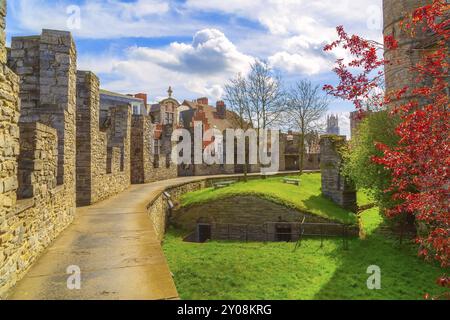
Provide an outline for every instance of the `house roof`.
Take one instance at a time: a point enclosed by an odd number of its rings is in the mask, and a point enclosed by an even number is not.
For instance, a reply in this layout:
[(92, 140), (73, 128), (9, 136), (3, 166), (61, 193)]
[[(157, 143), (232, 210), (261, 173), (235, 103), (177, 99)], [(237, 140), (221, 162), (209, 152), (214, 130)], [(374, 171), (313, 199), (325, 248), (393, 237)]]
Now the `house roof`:
[(100, 95), (112, 97), (117, 98), (125, 99), (129, 101), (132, 101), (144, 103), (144, 100), (140, 98), (138, 98), (131, 96), (114, 92), (102, 89), (99, 90)]
[(180, 112), (182, 118), (185, 125), (191, 125), (192, 119), (194, 115), (196, 110), (202, 109), (205, 114), (209, 124), (211, 128), (216, 128), (222, 131), (228, 128), (238, 128), (236, 121), (238, 118), (237, 114), (233, 112), (226, 110), (226, 117), (223, 119), (217, 115), (217, 111), (215, 107), (209, 105), (199, 104), (196, 102), (188, 101), (184, 101), (182, 105), (186, 106), (191, 109)]

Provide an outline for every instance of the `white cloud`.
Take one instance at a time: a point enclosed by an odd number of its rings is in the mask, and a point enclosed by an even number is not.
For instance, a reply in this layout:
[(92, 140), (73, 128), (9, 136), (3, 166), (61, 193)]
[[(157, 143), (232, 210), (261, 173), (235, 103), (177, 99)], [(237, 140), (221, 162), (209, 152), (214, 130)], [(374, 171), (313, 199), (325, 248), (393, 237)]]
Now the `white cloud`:
[(380, 40), (381, 30), (381, 0), (362, 0), (358, 1), (342, 0), (337, 3), (333, 0), (312, 1), (308, 0), (212, 0), (208, 1), (198, 0), (188, 0), (186, 6), (192, 10), (217, 11), (240, 16), (244, 18), (257, 21), (269, 31), (257, 37), (242, 39), (243, 45), (252, 52), (251, 45), (265, 48), (254, 49), (255, 51), (265, 53), (271, 65), (289, 73), (310, 76), (328, 72), (332, 69), (337, 58), (349, 59), (347, 53), (342, 50), (337, 49), (330, 53), (324, 53), (323, 47), (337, 38), (335, 27), (341, 24), (346, 24), (348, 30), (376, 40)]
[(253, 60), (253, 58), (238, 51), (235, 45), (220, 31), (216, 29), (203, 29), (194, 35), (192, 43), (189, 44), (176, 42), (172, 43), (168, 48), (156, 49), (137, 47), (130, 49), (130, 56), (134, 59), (151, 61), (163, 67), (177, 71), (196, 74), (204, 74), (208, 75), (221, 73), (238, 72), (246, 72)]
[(273, 67), (284, 70), (290, 73), (297, 73), (311, 76), (323, 72), (329, 71), (332, 67), (332, 63), (328, 60), (324, 59), (321, 57), (307, 54), (305, 55), (295, 53), (293, 54), (283, 51), (284, 52), (279, 52), (269, 58), (269, 62)]
[[(97, 52), (92, 49), (88, 52), (79, 51), (79, 65), (81, 69), (90, 69), (100, 74), (104, 87), (117, 91), (130, 93), (138, 91), (148, 92), (152, 96), (165, 96), (169, 84), (174, 87), (176, 95), (182, 98), (193, 98), (197, 95), (206, 95), (212, 98), (219, 98), (223, 93), (223, 87), (226, 80), (237, 72), (245, 72), (254, 57), (268, 60), (272, 65), (285, 73), (286, 77), (308, 77), (317, 82), (330, 82), (324, 78), (332, 68), (336, 57), (345, 57), (345, 52), (337, 50), (332, 53), (323, 53), (323, 46), (336, 38), (335, 26), (343, 24), (350, 33), (357, 33), (371, 39), (381, 40), (381, 16), (382, 0), (207, 0), (188, 0), (184, 1), (166, 0), (84, 0), (80, 6), (81, 28), (71, 30), (78, 39), (110, 39), (113, 46), (117, 45), (122, 58), (107, 51)], [(67, 22), (69, 17), (67, 7), (73, 4), (73, 0), (9, 0), (10, 33), (21, 34), (39, 33), (42, 28), (68, 30)], [(162, 37), (185, 37), (195, 35), (191, 43), (176, 42), (160, 47), (133, 46), (124, 51), (119, 38), (140, 37), (150, 39)], [(222, 14), (219, 19), (214, 19), (218, 13)]]
[(105, 55), (101, 57), (89, 55), (80, 55), (79, 60), (80, 68), (92, 70), (97, 73), (108, 75), (111, 80), (104, 82), (102, 86), (112, 90), (128, 93), (142, 91), (159, 96), (167, 91), (167, 86), (171, 85), (176, 89), (175, 93), (184, 98), (191, 97), (193, 93), (199, 96), (207, 96), (213, 99), (220, 99), (224, 92), (223, 87), (224, 83), (238, 72), (247, 73), (253, 58), (238, 51), (235, 45), (221, 32), (215, 29), (204, 29), (195, 34), (191, 43), (185, 43), (175, 42), (164, 48), (156, 49), (145, 47), (132, 47), (127, 49), (125, 58), (119, 58)]
[[(333, 27), (340, 24), (344, 21), (348, 24), (360, 24), (360, 31), (375, 28), (381, 29), (381, 14), (382, 0), (341, 0), (337, 1), (333, 0), (323, 0), (319, 1), (303, 0), (212, 0), (205, 1), (203, 0), (187, 0), (186, 7), (192, 10), (221, 11), (228, 14), (232, 14), (256, 21), (257, 21), (267, 28), (271, 33), (281, 35), (288, 35), (304, 33), (319, 35), (323, 29), (323, 26), (329, 27)], [(374, 6), (381, 10), (374, 12)], [(375, 20), (379, 22), (374, 25)]]
[[(9, 4), (9, 12), (17, 24), (14, 28), (16, 32), (38, 32), (44, 28), (70, 30), (76, 37), (96, 39), (105, 39), (125, 37), (157, 37), (162, 35), (169, 36), (190, 34), (199, 27), (196, 22), (183, 15), (175, 17), (168, 2), (163, 0), (137, 0), (133, 2), (128, 2), (112, 0), (89, 0), (78, 6), (74, 6), (70, 0), (53, 1), (33, 0), (15, 0)], [(72, 28), (72, 21), (79, 18), (80, 28)], [(80, 8), (74, 12), (73, 8)]]

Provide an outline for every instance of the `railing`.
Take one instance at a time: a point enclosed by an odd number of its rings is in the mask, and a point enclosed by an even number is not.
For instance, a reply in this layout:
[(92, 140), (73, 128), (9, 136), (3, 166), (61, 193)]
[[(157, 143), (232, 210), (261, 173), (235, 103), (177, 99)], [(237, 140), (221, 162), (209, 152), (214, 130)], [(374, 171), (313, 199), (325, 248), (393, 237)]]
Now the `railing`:
[(304, 238), (311, 237), (320, 237), (321, 241), (321, 248), (323, 247), (325, 238), (342, 238), (344, 249), (348, 251), (348, 241), (351, 234), (350, 230), (353, 226), (336, 223), (306, 223), (306, 216), (300, 223), (278, 222), (269, 222), (261, 225), (243, 224), (233, 224), (213, 223), (210, 225), (211, 229), (211, 236), (212, 240), (252, 241), (269, 242), (295, 242), (295, 246), (294, 251), (301, 247)]

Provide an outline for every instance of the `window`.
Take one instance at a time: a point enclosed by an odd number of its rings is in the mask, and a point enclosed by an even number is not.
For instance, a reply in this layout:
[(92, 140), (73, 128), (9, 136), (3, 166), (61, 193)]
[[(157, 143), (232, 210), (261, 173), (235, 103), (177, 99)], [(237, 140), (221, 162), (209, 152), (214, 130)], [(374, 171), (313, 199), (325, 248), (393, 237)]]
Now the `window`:
[(170, 154), (166, 154), (166, 168), (170, 168), (171, 164), (171, 154), (169, 153)]
[(160, 140), (156, 140), (155, 138), (154, 143), (154, 155), (159, 155), (160, 153)]
[(174, 122), (174, 115), (175, 114), (166, 112), (165, 115), (165, 124), (173, 124)]
[(138, 106), (133, 106), (133, 115), (140, 115), (140, 107)]

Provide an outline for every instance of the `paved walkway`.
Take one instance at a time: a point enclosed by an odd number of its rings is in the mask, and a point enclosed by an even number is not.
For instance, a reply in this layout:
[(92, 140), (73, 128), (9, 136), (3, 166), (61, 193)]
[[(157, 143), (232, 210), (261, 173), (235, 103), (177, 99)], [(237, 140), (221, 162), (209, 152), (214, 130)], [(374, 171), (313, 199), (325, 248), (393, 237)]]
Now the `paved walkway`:
[[(178, 294), (163, 252), (151, 222), (145, 211), (146, 206), (167, 187), (208, 178), (225, 177), (231, 176), (215, 176), (213, 177), (185, 177), (142, 185), (134, 185), (122, 193), (102, 202), (88, 207), (78, 208), (74, 222), (61, 234), (43, 254), (26, 275), (10, 293), (9, 299), (30, 300), (59, 300), (84, 299), (88, 300), (123, 299), (143, 300), (166, 299), (178, 299)], [(68, 290), (67, 285), (68, 276), (67, 271), (68, 266), (78, 266), (81, 270), (81, 290)]]

